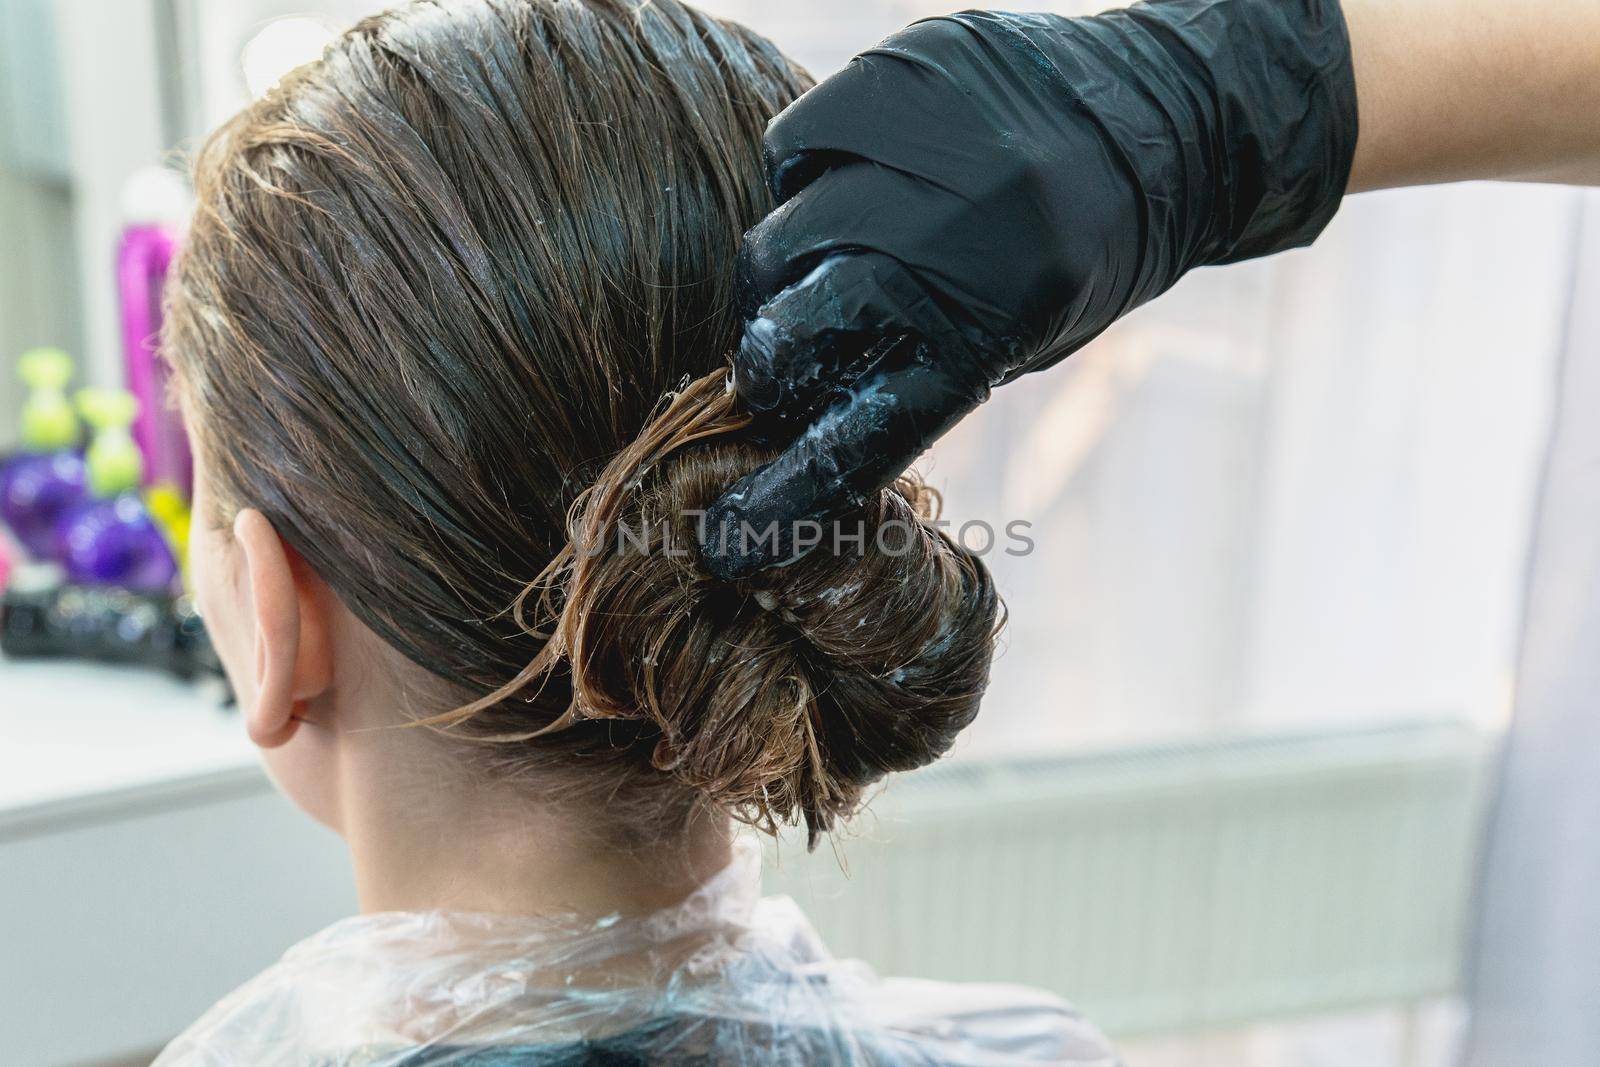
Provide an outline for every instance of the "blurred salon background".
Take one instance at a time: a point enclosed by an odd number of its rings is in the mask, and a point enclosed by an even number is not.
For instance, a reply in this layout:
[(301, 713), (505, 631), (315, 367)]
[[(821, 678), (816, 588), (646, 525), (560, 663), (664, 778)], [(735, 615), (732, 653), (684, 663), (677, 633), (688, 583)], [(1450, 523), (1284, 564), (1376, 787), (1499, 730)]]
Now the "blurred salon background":
[[(1600, 810), (1600, 538), (1600, 194), (1555, 187), (1473, 184), (1353, 198), (1314, 248), (1193, 276), (1028, 388), (1005, 390), (922, 463), (960, 537), (987, 553), (1010, 607), (1010, 630), (984, 712), (951, 761), (891, 786), (834, 849), (773, 848), (768, 887), (800, 898), (834, 949), (897, 974), (1032, 982), (1068, 996), (1120, 1040), (1130, 1067), (1557, 1067), (1600, 1062), (1600, 848), (1591, 829)], [(182, 161), (209, 129), (380, 2), (357, 0), (0, 0), (0, 477), (5, 608), (0, 683), (0, 1062), (22, 1065), (134, 1064), (288, 945), (355, 907), (342, 848), (270, 791), (181, 594), (186, 462), (153, 353), (160, 285), (187, 207)], [(920, 0), (710, 0), (699, 5), (753, 25), (820, 77), (909, 20), (946, 9)], [(38, 565), (52, 550), (29, 540), (53, 494), (74, 496), (73, 558)], [(1082, 13), (1105, 4), (1037, 4)]]

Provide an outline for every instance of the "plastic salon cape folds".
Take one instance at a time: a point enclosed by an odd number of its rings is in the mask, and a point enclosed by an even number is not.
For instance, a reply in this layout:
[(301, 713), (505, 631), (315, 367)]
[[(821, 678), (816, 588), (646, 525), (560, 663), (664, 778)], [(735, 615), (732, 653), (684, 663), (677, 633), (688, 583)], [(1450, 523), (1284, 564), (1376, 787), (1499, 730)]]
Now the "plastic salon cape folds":
[(859, 962), (831, 959), (792, 899), (759, 897), (760, 849), (755, 840), (741, 839), (732, 863), (679, 906), (644, 917), (586, 922), (433, 912), (376, 914), (344, 920), (292, 948), (280, 961), (218, 1003), (162, 1053), (154, 1067), (447, 1067), (644, 1067), (827, 1067), (1016, 1067), (1042, 1065), (1117, 1067), (1106, 1039), (1056, 997), (1018, 987), (880, 979)]

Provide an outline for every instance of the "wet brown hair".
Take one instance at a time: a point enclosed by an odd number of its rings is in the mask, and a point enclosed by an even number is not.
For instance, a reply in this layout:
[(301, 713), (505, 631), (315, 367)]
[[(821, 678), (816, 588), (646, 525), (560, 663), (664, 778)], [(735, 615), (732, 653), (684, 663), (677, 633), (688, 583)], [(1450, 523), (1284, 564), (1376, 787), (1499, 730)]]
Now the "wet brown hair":
[(1001, 607), (983, 564), (928, 523), (934, 498), (912, 480), (878, 494), (845, 524), (864, 536), (831, 542), (791, 566), (731, 585), (713, 580), (693, 552), (695, 512), (769, 455), (748, 441), (725, 378), (739, 323), (731, 287), (738, 238), (772, 206), (759, 158), (764, 122), (807, 87), (807, 77), (760, 36), (670, 0), (456, 0), (412, 4), (362, 23), (213, 135), (196, 162), (197, 211), (170, 289), (165, 339), (223, 512), (258, 507), (358, 618), (421, 671), (419, 718), (484, 761), (486, 772), (522, 777), (564, 802), (674, 821), (723, 810), (764, 827), (803, 818), (814, 838), (856, 807), (873, 781), (935, 760), (974, 717), (986, 678)]

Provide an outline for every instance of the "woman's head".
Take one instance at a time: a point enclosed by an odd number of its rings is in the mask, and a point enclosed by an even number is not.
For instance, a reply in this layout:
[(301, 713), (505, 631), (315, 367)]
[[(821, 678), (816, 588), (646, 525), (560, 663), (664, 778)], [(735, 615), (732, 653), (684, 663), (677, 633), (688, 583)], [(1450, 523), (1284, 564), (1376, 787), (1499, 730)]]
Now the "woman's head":
[[(166, 339), (200, 459), (201, 509), (195, 556), (201, 601), (259, 741), (284, 748), (302, 726), (382, 689), (393, 712), (431, 721), (433, 736), (475, 776), (513, 783), (648, 835), (705, 811), (728, 810), (751, 820), (804, 819), (815, 833), (855, 807), (871, 781), (935, 759), (977, 711), (1000, 609), (984, 567), (926, 524), (927, 492), (909, 481), (876, 497), (805, 560), (744, 583), (719, 584), (699, 564), (689, 523), (721, 490), (767, 457), (748, 440), (720, 375), (738, 332), (732, 269), (740, 234), (772, 207), (759, 156), (764, 123), (806, 87), (806, 77), (762, 38), (669, 0), (458, 0), (416, 3), (361, 24), (212, 137), (196, 165), (198, 208), (171, 290)], [(327, 757), (326, 739), (274, 767), (298, 799), (333, 820), (305, 762)], [(340, 674), (365, 654), (360, 694)]]

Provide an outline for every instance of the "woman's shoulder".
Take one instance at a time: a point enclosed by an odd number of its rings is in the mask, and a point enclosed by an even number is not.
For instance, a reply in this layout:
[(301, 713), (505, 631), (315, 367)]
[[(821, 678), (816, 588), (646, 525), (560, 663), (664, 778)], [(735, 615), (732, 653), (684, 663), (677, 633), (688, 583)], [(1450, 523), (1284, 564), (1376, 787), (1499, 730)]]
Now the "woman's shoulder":
[(944, 1058), (936, 1062), (966, 1065), (1069, 1065), (1073, 1067), (1117, 1067), (1119, 1061), (1109, 1040), (1066, 1001), (1047, 991), (1012, 984), (951, 982), (898, 978), (885, 980), (873, 1007), (885, 1033), (925, 1033), (936, 1039)]
[(698, 907), (691, 915), (583, 925), (443, 913), (389, 914), (348, 919), (299, 944), (271, 967), (221, 1001), (163, 1053), (155, 1067), (247, 1062), (258, 1067), (429, 1067), (536, 1067), (597, 1064), (708, 1067), (734, 1062), (754, 1067), (818, 1067), (835, 1063), (882, 1067), (1117, 1067), (1110, 1044), (1060, 997), (1021, 986), (881, 978), (862, 961), (833, 957), (793, 900), (768, 897), (739, 909)]
[(865, 1044), (901, 1049), (905, 1054), (882, 1062), (926, 1063), (940, 1067), (1034, 1067), (1045, 1064), (1066, 1067), (1117, 1067), (1118, 1060), (1109, 1039), (1065, 1000), (1052, 992), (1016, 984), (942, 981), (907, 977), (881, 977), (864, 961), (832, 956), (802, 911), (789, 897), (768, 897), (761, 901), (750, 924), (764, 940), (785, 946), (781, 954), (793, 972), (819, 987), (814, 1014), (832, 1019), (832, 1025), (853, 1028)]

